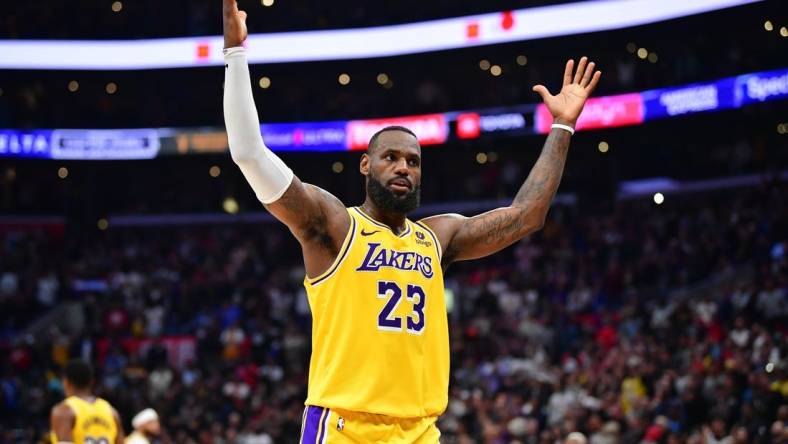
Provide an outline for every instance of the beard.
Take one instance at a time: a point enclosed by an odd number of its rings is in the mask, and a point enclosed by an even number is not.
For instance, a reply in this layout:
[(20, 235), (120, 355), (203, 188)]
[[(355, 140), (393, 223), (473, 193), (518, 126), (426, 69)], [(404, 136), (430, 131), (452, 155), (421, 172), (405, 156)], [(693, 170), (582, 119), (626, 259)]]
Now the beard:
[(386, 187), (376, 178), (370, 174), (366, 185), (367, 193), (375, 204), (383, 210), (396, 213), (407, 214), (420, 206), (420, 185), (415, 185), (412, 190), (402, 195), (396, 194)]

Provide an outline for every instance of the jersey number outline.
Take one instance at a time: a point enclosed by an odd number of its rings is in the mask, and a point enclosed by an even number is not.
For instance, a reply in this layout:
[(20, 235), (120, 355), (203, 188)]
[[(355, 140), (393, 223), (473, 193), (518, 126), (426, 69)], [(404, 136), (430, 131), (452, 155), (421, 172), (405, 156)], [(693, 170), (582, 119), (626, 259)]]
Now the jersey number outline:
[[(392, 314), (397, 308), (402, 298), (402, 289), (396, 282), (386, 281), (379, 281), (377, 298), (384, 299), (388, 298), (388, 300), (378, 315), (377, 326), (379, 330), (388, 331), (403, 331), (402, 318), (397, 316), (392, 316)], [(411, 284), (407, 284), (406, 291), (406, 298), (409, 302), (413, 302), (413, 315), (408, 315), (405, 330), (409, 333), (417, 335), (422, 335), (426, 321), (424, 311), (426, 300), (426, 294), (420, 286)]]

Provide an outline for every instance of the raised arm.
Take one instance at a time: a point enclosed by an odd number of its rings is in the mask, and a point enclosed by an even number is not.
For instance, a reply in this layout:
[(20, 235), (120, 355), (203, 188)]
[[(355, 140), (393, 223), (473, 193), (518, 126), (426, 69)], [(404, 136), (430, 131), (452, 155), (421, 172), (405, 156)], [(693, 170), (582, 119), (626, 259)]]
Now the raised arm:
[[(569, 147), (571, 132), (560, 126), (551, 130), (544, 145), (540, 156), (510, 206), (496, 209), (470, 218), (455, 214), (433, 216), (423, 221), (435, 231), (444, 249), (443, 262), (444, 269), (450, 262), (480, 258), (496, 252), (510, 245), (542, 227), (552, 200), (560, 183)], [(554, 119), (553, 123), (573, 129), (587, 99), (596, 86), (601, 76), (601, 71), (594, 72), (595, 64), (583, 56), (574, 72), (574, 60), (569, 60), (566, 65), (562, 88), (559, 94), (553, 97), (543, 85), (534, 86), (533, 90), (539, 93)]]
[(342, 203), (334, 196), (315, 186), (301, 182), (280, 158), (265, 146), (260, 131), (259, 121), (252, 93), (250, 75), (245, 50), (242, 45), (247, 37), (246, 13), (239, 10), (236, 0), (223, 0), (223, 13), (225, 60), (224, 114), (230, 151), (233, 161), (237, 164), (258, 198), (276, 218), (286, 224), (302, 245), (307, 275), (316, 276), (328, 268), (336, 256), (350, 225), (350, 219)]

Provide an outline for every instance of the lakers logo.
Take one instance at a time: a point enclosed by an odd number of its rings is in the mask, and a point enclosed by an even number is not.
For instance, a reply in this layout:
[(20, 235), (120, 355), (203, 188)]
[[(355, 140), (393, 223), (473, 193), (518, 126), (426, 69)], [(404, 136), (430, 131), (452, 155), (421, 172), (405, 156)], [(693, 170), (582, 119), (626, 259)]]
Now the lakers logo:
[(344, 419), (341, 417), (338, 418), (337, 426), (337, 430), (341, 432), (344, 428)]

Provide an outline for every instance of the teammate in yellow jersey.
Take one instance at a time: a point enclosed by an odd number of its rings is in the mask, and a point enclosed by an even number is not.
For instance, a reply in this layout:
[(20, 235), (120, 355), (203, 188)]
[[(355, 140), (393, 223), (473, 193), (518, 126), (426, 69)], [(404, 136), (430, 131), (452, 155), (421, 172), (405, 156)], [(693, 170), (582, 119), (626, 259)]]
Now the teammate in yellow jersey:
[(117, 412), (108, 402), (93, 395), (91, 389), (93, 381), (93, 374), (90, 365), (83, 361), (73, 360), (66, 364), (63, 383), (66, 399), (52, 408), (50, 419), (52, 444), (64, 443), (83, 444), (122, 444), (125, 440), (121, 421)]
[(576, 69), (572, 60), (567, 62), (561, 92), (553, 97), (541, 84), (534, 87), (555, 119), (539, 159), (511, 204), (471, 218), (449, 213), (411, 222), (406, 216), (420, 204), (421, 150), (416, 135), (405, 127), (386, 127), (373, 135), (358, 167), (366, 180), (366, 200), (357, 207), (347, 208), (337, 198), (316, 186), (304, 183), (263, 143), (252, 93), (245, 51), (242, 45), (247, 36), (246, 14), (238, 9), (236, 0), (223, 0), (225, 59), (224, 112), (231, 154), (258, 198), (272, 214), (289, 228), (301, 245), (306, 273), (305, 284), (313, 320), (310, 370), (300, 443), (438, 443), (440, 434), (435, 420), (446, 409), (449, 378), (449, 342), (442, 273), (452, 262), (480, 258), (499, 251), (540, 228), (559, 185), (575, 123), (602, 74), (583, 56)]

